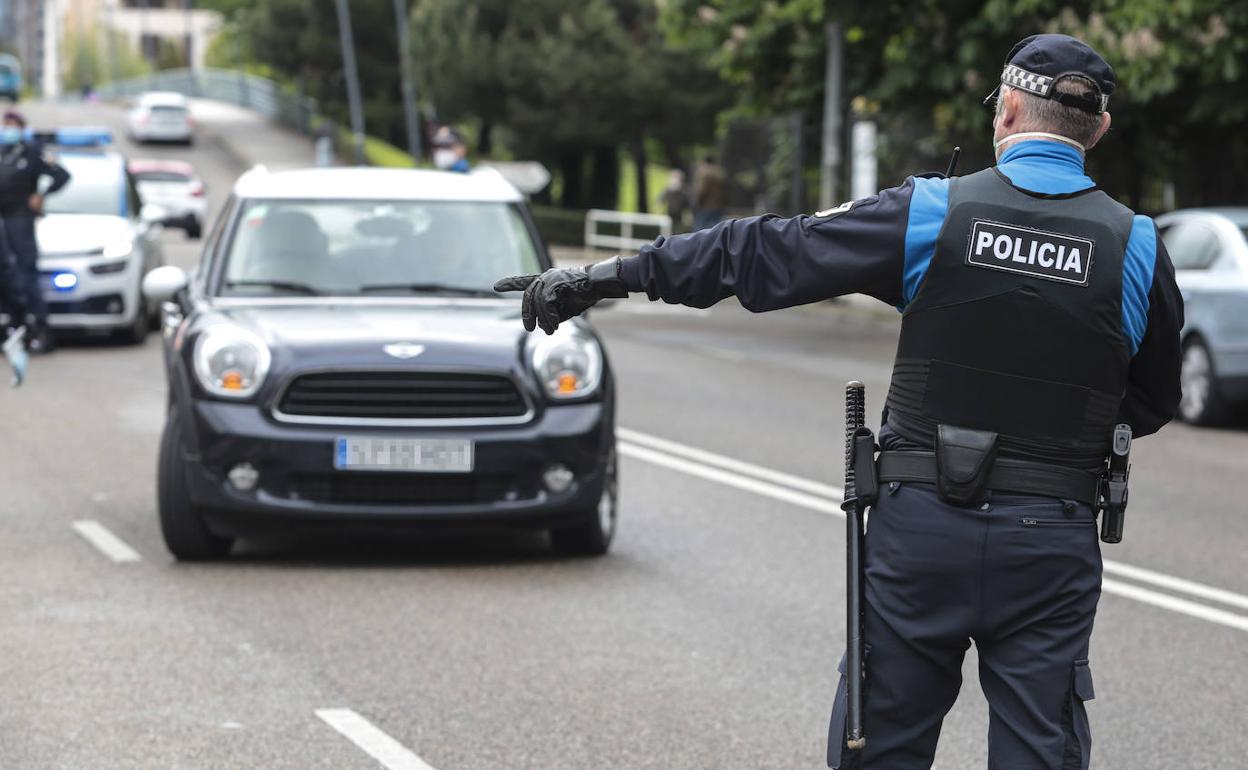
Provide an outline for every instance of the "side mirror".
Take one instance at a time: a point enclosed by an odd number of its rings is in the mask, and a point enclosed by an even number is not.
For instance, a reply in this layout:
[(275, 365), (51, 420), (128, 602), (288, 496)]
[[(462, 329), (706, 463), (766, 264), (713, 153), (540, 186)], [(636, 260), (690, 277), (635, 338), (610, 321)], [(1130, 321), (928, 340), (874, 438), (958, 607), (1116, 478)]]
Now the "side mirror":
[(140, 207), (139, 217), (142, 222), (149, 225), (158, 224), (162, 223), (169, 215), (169, 211), (164, 207), (156, 204), (146, 203)]
[(142, 281), (142, 292), (149, 301), (159, 303), (168, 302), (188, 285), (189, 279), (185, 271), (175, 266), (167, 265), (153, 269), (145, 275)]

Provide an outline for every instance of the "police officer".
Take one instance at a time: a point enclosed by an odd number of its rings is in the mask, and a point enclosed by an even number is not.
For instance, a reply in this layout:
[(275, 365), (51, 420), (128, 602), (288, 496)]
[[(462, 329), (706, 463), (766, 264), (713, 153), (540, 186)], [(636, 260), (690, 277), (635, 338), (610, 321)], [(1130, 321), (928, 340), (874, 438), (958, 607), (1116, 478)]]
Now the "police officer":
[(467, 173), (471, 169), (467, 156), (467, 146), (460, 134), (448, 126), (442, 126), (435, 133), (431, 141), (433, 162), (438, 169), (463, 173)]
[(1100, 591), (1101, 561), (1093, 510), (1115, 423), (1130, 423), (1137, 437), (1153, 433), (1172, 418), (1179, 400), (1181, 302), (1170, 262), (1154, 224), (1102, 193), (1084, 171), (1084, 156), (1111, 126), (1107, 103), (1116, 86), (1113, 70), (1093, 48), (1069, 36), (1048, 34), (1027, 37), (1011, 50), (993, 96), (995, 167), (962, 177), (923, 176), (831, 210), (789, 219), (767, 216), (725, 222), (705, 231), (659, 239), (633, 256), (499, 281), (497, 290), (523, 290), (523, 322), (547, 332), (602, 299), (640, 291), (655, 299), (703, 308), (734, 294), (747, 309), (763, 312), (859, 291), (896, 306), (903, 312), (899, 344), (880, 437), (880, 499), (871, 512), (865, 543), (865, 616), (864, 749), (846, 749), (843, 680), (833, 710), (828, 759), (831, 768), (930, 768), (943, 718), (960, 691), (962, 659), (972, 640), (978, 647), (981, 684), (990, 705), (989, 766), (995, 770), (1062, 770), (1088, 767), (1090, 738), (1084, 703), (1094, 697), (1088, 644)]
[[(26, 119), (17, 110), (7, 110), (3, 117), (3, 126), (0, 130), (0, 214), (9, 248), (16, 261), (18, 279), (24, 292), (24, 298), (33, 323), (28, 337), (31, 353), (51, 352), (53, 341), (47, 327), (47, 307), (39, 281), (38, 264), (38, 248), (35, 231), (36, 216), (41, 215), (45, 195), (54, 193), (68, 183), (71, 175), (45, 155), (42, 145), (36, 140), (25, 138)], [(42, 176), (49, 176), (52, 182), (42, 193), (39, 189), (39, 183)]]

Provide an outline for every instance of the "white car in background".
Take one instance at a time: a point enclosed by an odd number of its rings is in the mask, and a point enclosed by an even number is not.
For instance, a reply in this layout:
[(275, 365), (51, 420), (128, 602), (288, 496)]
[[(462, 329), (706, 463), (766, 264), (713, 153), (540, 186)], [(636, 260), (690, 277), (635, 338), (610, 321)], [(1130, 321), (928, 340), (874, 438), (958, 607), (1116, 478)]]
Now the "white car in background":
[(189, 238), (196, 239), (200, 237), (206, 210), (206, 187), (189, 163), (172, 160), (152, 160), (136, 159), (129, 162), (129, 170), (136, 183), (143, 204), (159, 206), (165, 212), (162, 221), (164, 225), (184, 230)]
[(44, 297), (49, 306), (49, 325), (57, 332), (103, 332), (115, 334), (125, 341), (139, 343), (145, 338), (157, 307), (141, 293), (142, 276), (165, 261), (158, 236), (162, 211), (154, 207), (143, 208), (136, 186), (127, 169), (125, 157), (110, 148), (111, 134), (105, 129), (62, 129), (43, 138), (47, 147), (56, 152), (58, 163), (72, 175), (66, 186), (45, 199), (44, 212), (35, 229), (40, 252), (38, 265)]
[(190, 114), (189, 103), (186, 97), (176, 92), (148, 92), (139, 96), (134, 106), (127, 115), (127, 130), (130, 138), (137, 143), (154, 142), (177, 142), (189, 145), (193, 143), (194, 122)]

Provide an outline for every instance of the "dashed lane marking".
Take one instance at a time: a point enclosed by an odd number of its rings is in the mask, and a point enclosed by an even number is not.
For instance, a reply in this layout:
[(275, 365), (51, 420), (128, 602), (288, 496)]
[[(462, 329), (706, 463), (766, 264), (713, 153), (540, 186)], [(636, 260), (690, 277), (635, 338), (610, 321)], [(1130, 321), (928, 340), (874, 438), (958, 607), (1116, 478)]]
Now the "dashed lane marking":
[[(843, 517), (840, 507), (844, 489), (622, 427), (616, 429), (619, 440), (618, 451), (623, 455), (715, 482), (822, 513)], [(1181, 598), (1118, 580), (1105, 579), (1101, 585), (1104, 592), (1239, 630), (1248, 631), (1248, 616), (1200, 603), (1194, 599), (1248, 609), (1248, 596), (1141, 567), (1112, 560), (1103, 560), (1104, 572), (1109, 575), (1155, 586), (1191, 598)]]
[(390, 736), (353, 710), (344, 708), (317, 709), (314, 714), (352, 742), (388, 770), (435, 770), (430, 765)]
[(73, 528), (88, 542), (107, 557), (117, 563), (131, 563), (140, 561), (141, 557), (134, 549), (119, 538), (97, 521), (93, 520), (79, 520), (72, 523)]

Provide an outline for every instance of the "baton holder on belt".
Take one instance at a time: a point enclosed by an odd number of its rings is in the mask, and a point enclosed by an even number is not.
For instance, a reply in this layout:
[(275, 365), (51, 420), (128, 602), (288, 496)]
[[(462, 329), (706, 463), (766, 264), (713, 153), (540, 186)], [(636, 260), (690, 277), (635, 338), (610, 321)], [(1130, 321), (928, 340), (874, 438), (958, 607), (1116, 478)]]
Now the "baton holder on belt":
[(861, 382), (849, 382), (846, 388), (845, 447), (845, 482), (842, 509), (846, 513), (847, 623), (846, 660), (847, 710), (845, 744), (850, 751), (862, 751), (866, 741), (863, 725), (862, 689), (865, 677), (863, 654), (863, 513), (878, 497), (878, 480), (875, 464), (875, 443), (873, 434), (865, 425), (865, 389)]

